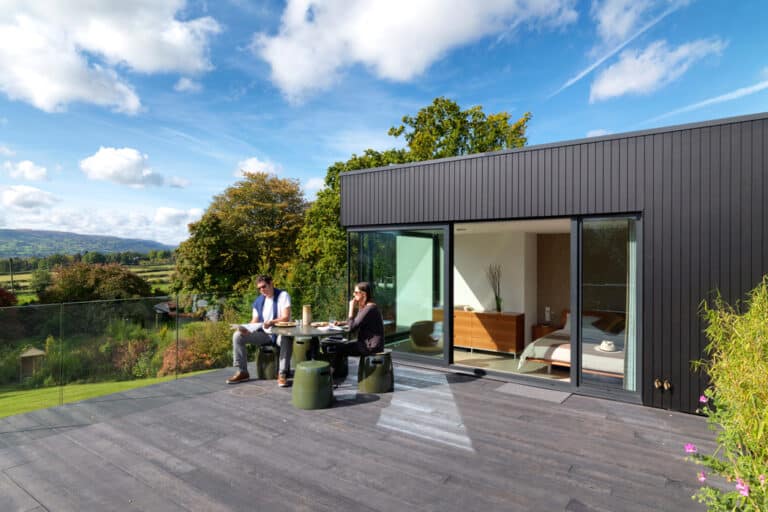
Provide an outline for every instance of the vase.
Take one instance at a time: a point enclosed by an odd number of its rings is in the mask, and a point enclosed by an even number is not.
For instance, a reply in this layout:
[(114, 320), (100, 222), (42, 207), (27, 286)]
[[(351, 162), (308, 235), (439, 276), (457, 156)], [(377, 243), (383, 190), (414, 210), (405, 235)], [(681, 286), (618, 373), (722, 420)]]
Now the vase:
[(495, 297), (496, 310), (497, 312), (501, 312), (502, 310), (502, 298), (497, 296), (498, 297)]

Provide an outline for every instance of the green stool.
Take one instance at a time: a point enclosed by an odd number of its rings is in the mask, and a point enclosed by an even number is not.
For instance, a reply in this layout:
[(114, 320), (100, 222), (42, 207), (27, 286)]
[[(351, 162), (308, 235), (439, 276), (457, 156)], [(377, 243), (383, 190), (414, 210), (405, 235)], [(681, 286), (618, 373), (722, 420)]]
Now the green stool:
[(302, 409), (320, 409), (330, 407), (333, 401), (333, 395), (330, 365), (327, 361), (306, 361), (298, 364), (295, 371), (292, 389), (292, 402), (295, 407)]
[(383, 352), (361, 357), (358, 369), (358, 391), (365, 393), (381, 393), (392, 392), (394, 389), (394, 373), (390, 349)]
[(310, 337), (296, 337), (293, 342), (292, 365), (295, 368), (299, 363), (310, 360), (309, 354), (311, 339)]
[(256, 378), (262, 380), (272, 380), (277, 378), (278, 364), (278, 352), (279, 348), (269, 345), (264, 345), (259, 347), (256, 359)]

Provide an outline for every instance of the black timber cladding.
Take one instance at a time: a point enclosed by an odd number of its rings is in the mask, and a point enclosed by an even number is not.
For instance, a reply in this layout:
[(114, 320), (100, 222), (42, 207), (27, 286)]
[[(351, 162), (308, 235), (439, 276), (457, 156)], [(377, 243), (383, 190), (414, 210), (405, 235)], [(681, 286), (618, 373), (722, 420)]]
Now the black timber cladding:
[[(742, 298), (768, 271), (768, 210), (763, 199), (768, 196), (768, 113), (749, 116), (505, 151), (341, 174), (341, 222), (344, 227), (501, 220), (629, 213), (639, 213), (642, 218), (642, 243), (643, 401), (648, 405), (693, 412), (704, 384), (703, 376), (690, 373), (690, 361), (701, 357), (706, 341), (698, 311), (700, 302), (717, 289), (730, 304)], [(673, 392), (659, 392), (652, 387), (654, 377), (671, 379)]]

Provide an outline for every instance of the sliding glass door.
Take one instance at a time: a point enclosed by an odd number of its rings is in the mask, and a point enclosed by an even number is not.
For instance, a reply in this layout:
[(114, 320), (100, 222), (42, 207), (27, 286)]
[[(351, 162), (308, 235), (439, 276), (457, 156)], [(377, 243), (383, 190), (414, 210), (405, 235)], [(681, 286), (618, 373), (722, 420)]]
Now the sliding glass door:
[(632, 218), (582, 219), (581, 224), (581, 250), (580, 295), (581, 313), (579, 325), (580, 343), (579, 355), (580, 383), (591, 384), (633, 392), (637, 390), (638, 371), (637, 366), (638, 345), (637, 332), (637, 281), (638, 277), (636, 219)]
[(444, 358), (443, 320), (445, 299), (445, 258), (445, 228), (423, 228), (349, 232), (350, 264), (350, 288), (357, 282), (366, 281), (372, 283), (375, 300), (382, 312), (385, 322), (386, 346), (394, 351), (437, 358)]

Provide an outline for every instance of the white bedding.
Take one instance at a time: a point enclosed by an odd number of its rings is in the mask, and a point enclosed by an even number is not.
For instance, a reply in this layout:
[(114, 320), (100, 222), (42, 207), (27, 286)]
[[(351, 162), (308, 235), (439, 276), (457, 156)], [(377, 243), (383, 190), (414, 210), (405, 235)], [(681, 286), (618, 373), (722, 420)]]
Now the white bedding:
[[(591, 327), (584, 329), (582, 336), (583, 340), (582, 363), (582, 369), (624, 375), (624, 332), (613, 334)], [(518, 370), (523, 370), (528, 358), (542, 359), (556, 363), (560, 362), (569, 365), (571, 361), (570, 340), (570, 330), (562, 329), (551, 333), (530, 343), (521, 354), (518, 365)], [(603, 352), (597, 348), (603, 340), (612, 340), (617, 348), (616, 352)], [(528, 363), (529, 366), (535, 363)]]

